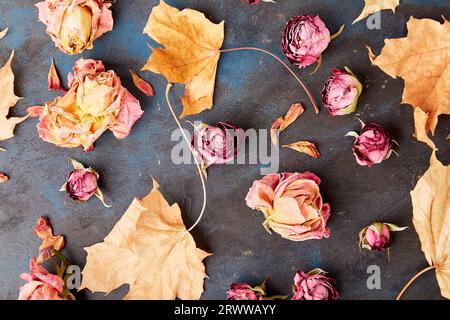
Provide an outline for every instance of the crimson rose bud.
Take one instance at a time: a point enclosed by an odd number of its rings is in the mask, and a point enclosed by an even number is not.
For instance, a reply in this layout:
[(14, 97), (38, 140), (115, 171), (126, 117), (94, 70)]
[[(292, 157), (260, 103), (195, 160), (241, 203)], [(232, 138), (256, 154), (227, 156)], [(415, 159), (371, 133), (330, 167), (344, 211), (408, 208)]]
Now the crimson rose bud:
[(68, 194), (73, 200), (78, 201), (86, 201), (92, 197), (96, 193), (97, 187), (98, 174), (90, 169), (76, 169), (69, 174), (66, 185), (66, 190)]
[(359, 97), (362, 91), (362, 85), (350, 69), (346, 67), (344, 71), (334, 68), (332, 75), (328, 78), (322, 91), (322, 100), (326, 107), (328, 108), (330, 116), (344, 115), (349, 114), (355, 111)]
[(390, 231), (403, 231), (408, 227), (399, 227), (394, 224), (378, 222), (375, 222), (368, 226), (362, 229), (359, 234), (359, 239), (360, 247), (370, 250), (374, 250), (379, 251), (383, 250), (389, 247), (391, 242), (391, 238)]
[(295, 16), (290, 19), (286, 25), (284, 31), (281, 44), (282, 50), (285, 55), (290, 62), (301, 67), (306, 67), (316, 62), (320, 59), (322, 52), (327, 48), (329, 43), (331, 40), (329, 31), (319, 16), (301, 15), (303, 16)]
[(353, 150), (356, 160), (359, 165), (371, 167), (373, 164), (377, 164), (390, 157), (394, 141), (391, 138), (390, 134), (380, 125), (373, 123), (365, 125), (363, 122), (363, 128), (360, 133), (352, 132), (347, 133), (347, 136), (351, 136), (355, 137), (353, 148)]
[(294, 295), (292, 300), (335, 300), (339, 298), (339, 294), (334, 286), (335, 280), (326, 276), (326, 272), (318, 268), (313, 270), (306, 274), (303, 270), (298, 271), (295, 276), (294, 281), (293, 289)]

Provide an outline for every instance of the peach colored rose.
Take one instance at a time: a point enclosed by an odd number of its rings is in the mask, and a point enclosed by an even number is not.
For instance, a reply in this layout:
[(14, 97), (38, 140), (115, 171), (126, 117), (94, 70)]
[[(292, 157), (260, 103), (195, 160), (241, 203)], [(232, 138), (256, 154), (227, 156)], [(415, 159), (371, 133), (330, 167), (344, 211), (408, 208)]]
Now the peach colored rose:
[(38, 264), (33, 257), (30, 261), (30, 272), (21, 274), (20, 277), (27, 282), (25, 285), (20, 288), (18, 300), (63, 300), (59, 295), (63, 292), (64, 286), (64, 282), (62, 278), (56, 275), (50, 274), (45, 268)]
[(323, 202), (319, 187), (320, 180), (317, 176), (310, 172), (298, 173), (290, 173), (286, 172), (279, 174), (270, 174), (254, 182), (246, 197), (246, 202), (249, 207), (263, 212), (265, 219), (264, 225), (268, 231), (272, 230), (278, 233), (284, 238), (295, 241), (328, 238), (330, 234), (330, 230), (325, 226), (330, 215), (330, 209), (329, 205)]
[(47, 103), (44, 108), (33, 107), (29, 109), (30, 114), (39, 114), (40, 120), (37, 127), (39, 135), (43, 140), (62, 147), (75, 147), (82, 146), (85, 152), (91, 150), (95, 141), (107, 130), (111, 130), (117, 139), (123, 139), (129, 134), (134, 123), (142, 116), (143, 112), (137, 99), (126, 89), (122, 85), (119, 77), (111, 70), (105, 71), (104, 65), (100, 60), (84, 59), (78, 59), (73, 69), (74, 73), (69, 75), (69, 90), (65, 95)]
[(85, 49), (92, 49), (94, 40), (103, 34), (113, 29), (113, 22), (112, 13), (110, 9), (111, 3), (106, 3), (102, 0), (46, 0), (35, 4), (39, 11), (39, 20), (47, 26), (47, 32), (60, 50), (69, 54), (77, 54), (81, 52)]

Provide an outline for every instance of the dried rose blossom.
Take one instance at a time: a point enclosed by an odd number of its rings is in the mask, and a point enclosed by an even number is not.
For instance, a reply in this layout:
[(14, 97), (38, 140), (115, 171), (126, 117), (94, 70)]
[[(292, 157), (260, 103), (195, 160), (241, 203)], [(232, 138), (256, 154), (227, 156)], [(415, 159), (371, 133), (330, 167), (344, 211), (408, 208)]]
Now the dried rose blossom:
[(65, 95), (47, 103), (44, 107), (33, 107), (26, 110), (35, 117), (38, 113), (40, 117), (37, 127), (40, 138), (46, 141), (62, 147), (75, 147), (82, 146), (85, 152), (92, 150), (94, 142), (108, 129), (113, 132), (116, 138), (123, 139), (129, 134), (134, 124), (143, 114), (139, 101), (122, 85), (120, 79), (114, 71), (110, 70), (106, 71), (104, 65), (100, 60), (84, 59), (78, 59), (73, 69), (74, 73), (69, 73), (69, 90)]
[(362, 85), (350, 69), (346, 67), (344, 71), (334, 68), (332, 74), (328, 79), (322, 91), (322, 100), (329, 111), (330, 116), (344, 115), (349, 114), (355, 111), (359, 97), (362, 91)]
[(331, 39), (329, 31), (319, 16), (304, 15), (300, 16), (293, 16), (288, 22), (285, 27), (281, 45), (283, 52), (290, 62), (301, 67), (306, 67), (316, 62), (318, 62), (323, 52), (328, 46)]
[(239, 148), (243, 137), (243, 130), (227, 122), (220, 122), (215, 126), (203, 124), (196, 128), (192, 140), (192, 146), (198, 158), (204, 163), (204, 167), (207, 167), (213, 164), (223, 164), (233, 160), (237, 154)]
[(298, 271), (295, 276), (294, 280), (293, 291), (294, 295), (292, 300), (335, 300), (339, 298), (339, 293), (334, 286), (336, 281), (331, 278), (326, 276), (326, 272), (318, 268), (306, 273), (302, 270)]
[(77, 161), (73, 159), (69, 159), (73, 165), (74, 169), (68, 176), (67, 181), (63, 186), (60, 191), (66, 191), (70, 198), (76, 201), (80, 202), (84, 202), (90, 199), (94, 195), (101, 200), (106, 207), (110, 207), (105, 203), (103, 194), (97, 184), (99, 175), (94, 169), (90, 168), (85, 168), (82, 164)]
[(60, 276), (49, 273), (46, 269), (37, 263), (33, 257), (30, 261), (30, 272), (21, 274), (20, 278), (28, 282), (20, 288), (20, 292), (17, 300), (63, 300), (60, 295), (63, 293), (64, 285), (64, 280)]
[(363, 127), (361, 132), (359, 134), (353, 131), (346, 134), (346, 136), (353, 136), (355, 139), (353, 150), (356, 160), (359, 165), (371, 167), (373, 164), (377, 164), (390, 157), (393, 150), (392, 148), (395, 141), (391, 137), (389, 133), (380, 125), (373, 123), (367, 124), (367, 125), (361, 122)]
[(112, 13), (110, 9), (111, 3), (107, 3), (102, 0), (46, 0), (35, 4), (39, 11), (39, 20), (47, 26), (46, 30), (59, 49), (64, 52), (70, 54), (76, 54), (80, 53), (84, 50), (93, 48), (93, 41), (113, 28), (113, 20)]
[(266, 294), (264, 289), (262, 286), (252, 287), (248, 284), (244, 283), (237, 284), (233, 283), (230, 287), (230, 289), (227, 293), (227, 299), (230, 300), (263, 300), (263, 296)]
[(330, 216), (330, 208), (329, 204), (323, 202), (319, 187), (320, 180), (317, 176), (310, 172), (298, 173), (292, 173), (287, 172), (279, 174), (270, 174), (265, 176), (260, 180), (255, 180), (246, 197), (246, 204), (251, 208), (263, 212), (265, 219), (264, 225), (268, 231), (272, 230), (279, 234), (285, 238), (294, 241), (302, 241), (312, 239), (320, 239), (329, 237), (330, 231), (326, 224)]
[(359, 234), (359, 241), (360, 247), (365, 249), (372, 250), (380, 251), (389, 248), (391, 241), (391, 237), (390, 232), (403, 231), (408, 227), (399, 227), (395, 224), (379, 222), (375, 222), (368, 226), (362, 229)]

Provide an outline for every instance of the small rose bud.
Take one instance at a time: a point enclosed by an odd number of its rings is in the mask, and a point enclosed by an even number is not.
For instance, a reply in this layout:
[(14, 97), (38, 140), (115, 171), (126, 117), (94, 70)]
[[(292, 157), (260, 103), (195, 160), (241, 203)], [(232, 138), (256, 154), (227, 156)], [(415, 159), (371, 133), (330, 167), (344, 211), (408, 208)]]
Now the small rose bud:
[(355, 111), (359, 97), (362, 91), (362, 85), (353, 73), (346, 67), (344, 71), (334, 68), (332, 74), (328, 79), (322, 91), (322, 100), (329, 111), (330, 116), (344, 115), (349, 114)]
[(242, 140), (242, 130), (232, 124), (224, 122), (219, 122), (216, 126), (212, 126), (203, 124), (198, 128), (196, 128), (192, 141), (192, 146), (199, 159), (203, 161), (205, 166), (207, 167), (212, 164), (223, 164), (233, 160), (235, 156), (236, 156)]
[(82, 202), (86, 201), (92, 197), (95, 193), (97, 189), (97, 181), (98, 177), (96, 173), (91, 170), (93, 169), (76, 169), (69, 174), (66, 185), (66, 190), (68, 194), (73, 200)]
[(285, 27), (281, 45), (283, 52), (290, 62), (301, 67), (306, 67), (316, 62), (320, 59), (322, 53), (328, 46), (331, 39), (329, 31), (319, 16), (301, 15), (303, 16), (293, 16), (288, 22)]
[(238, 284), (231, 284), (230, 289), (227, 293), (227, 299), (230, 300), (263, 300), (263, 296), (267, 293), (265, 293), (264, 284), (260, 286), (255, 287), (251, 287), (251, 286), (245, 283), (242, 283)]
[(83, 164), (73, 159), (69, 158), (69, 161), (75, 169), (68, 175), (67, 181), (62, 187), (59, 191), (66, 191), (70, 198), (76, 201), (83, 202), (88, 200), (94, 195), (100, 200), (105, 207), (112, 207), (106, 204), (105, 201), (104, 196), (98, 185), (99, 174), (94, 169), (90, 168), (85, 168)]
[(347, 133), (347, 136), (352, 136), (356, 138), (352, 149), (354, 153), (356, 160), (359, 165), (371, 167), (373, 164), (377, 164), (390, 157), (393, 151), (392, 149), (394, 142), (391, 138), (390, 134), (380, 125), (374, 123), (366, 124), (362, 123), (363, 127), (361, 133), (351, 132)]
[(326, 272), (318, 268), (306, 273), (302, 270), (298, 271), (295, 276), (294, 280), (293, 291), (294, 295), (292, 300), (335, 300), (339, 298), (339, 293), (334, 286), (336, 281), (333, 279), (326, 276)]
[(408, 227), (399, 227), (394, 224), (378, 222), (375, 222), (368, 226), (362, 229), (359, 234), (359, 241), (360, 247), (365, 249), (372, 250), (380, 251), (386, 249), (390, 246), (391, 238), (390, 231), (403, 231)]

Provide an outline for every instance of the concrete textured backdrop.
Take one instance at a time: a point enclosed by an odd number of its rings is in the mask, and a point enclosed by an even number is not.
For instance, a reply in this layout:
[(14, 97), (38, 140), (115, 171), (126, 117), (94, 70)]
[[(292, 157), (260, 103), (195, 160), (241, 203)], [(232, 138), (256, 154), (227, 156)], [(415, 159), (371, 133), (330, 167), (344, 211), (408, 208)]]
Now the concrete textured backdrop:
[[(278, 0), (276, 4), (249, 5), (239, 0), (204, 0), (182, 1), (167, 0), (169, 4), (182, 8), (187, 7), (202, 11), (214, 22), (226, 21), (224, 48), (255, 46), (267, 49), (282, 56), (279, 44), (285, 22), (292, 16), (307, 13), (320, 15), (332, 32), (346, 23), (346, 31), (331, 44), (324, 54), (322, 68), (313, 76), (308, 76), (310, 69), (295, 72), (302, 74), (318, 102), (323, 84), (333, 67), (349, 66), (363, 82), (365, 88), (356, 113), (348, 116), (329, 118), (325, 110), (316, 115), (298, 85), (283, 68), (270, 57), (254, 52), (224, 53), (220, 60), (217, 76), (214, 108), (188, 119), (214, 123), (227, 120), (243, 128), (266, 128), (294, 102), (303, 102), (307, 109), (304, 115), (282, 134), (281, 143), (303, 140), (315, 141), (323, 155), (317, 160), (290, 150), (280, 150), (280, 171), (313, 171), (321, 177), (323, 198), (331, 204), (332, 215), (329, 221), (332, 237), (320, 241), (292, 242), (267, 233), (262, 226), (263, 216), (245, 205), (244, 198), (254, 179), (260, 178), (259, 165), (214, 166), (209, 169), (207, 210), (202, 221), (193, 233), (198, 246), (215, 254), (205, 260), (208, 274), (202, 299), (223, 299), (230, 283), (240, 281), (256, 284), (268, 277), (269, 294), (288, 294), (296, 270), (320, 267), (335, 276), (342, 299), (393, 299), (405, 283), (427, 264), (414, 228), (395, 235), (389, 262), (387, 254), (359, 250), (357, 235), (360, 229), (376, 219), (410, 227), (412, 212), (409, 192), (427, 168), (431, 151), (426, 145), (412, 138), (412, 107), (400, 104), (404, 81), (391, 78), (376, 67), (371, 66), (365, 47), (367, 43), (379, 54), (384, 39), (406, 36), (406, 22), (410, 16), (442, 20), (441, 15), (450, 16), (450, 1), (402, 0), (395, 15), (388, 11), (381, 12), (381, 30), (368, 30), (365, 21), (351, 25), (362, 9), (363, 1), (315, 1)], [(165, 79), (148, 71), (140, 74), (155, 87), (156, 97), (146, 97), (133, 86), (128, 69), (140, 70), (150, 53), (146, 43), (152, 42), (142, 31), (151, 10), (158, 0), (118, 1), (112, 8), (115, 21), (114, 30), (97, 39), (93, 50), (85, 51), (81, 56), (102, 59), (106, 66), (119, 74), (125, 86), (140, 99), (145, 113), (128, 138), (120, 142), (107, 132), (96, 142), (94, 151), (85, 154), (79, 149), (63, 149), (40, 140), (36, 131), (36, 119), (28, 120), (17, 127), (16, 138), (0, 143), (8, 151), (0, 154), (0, 170), (10, 175), (10, 181), (0, 186), (0, 299), (15, 299), (23, 282), (17, 275), (27, 270), (29, 258), (36, 254), (39, 243), (31, 230), (40, 214), (49, 217), (56, 234), (65, 234), (67, 243), (65, 252), (72, 263), (84, 266), (86, 254), (83, 248), (103, 240), (130, 204), (134, 196), (143, 197), (151, 189), (151, 175), (157, 178), (168, 201), (183, 203), (185, 225), (192, 225), (201, 205), (201, 187), (193, 165), (174, 166), (169, 158), (175, 142), (170, 141), (170, 134), (176, 127), (164, 100)], [(13, 68), (16, 75), (16, 93), (24, 97), (11, 112), (15, 115), (24, 115), (26, 107), (52, 100), (56, 95), (47, 91), (47, 73), (52, 57), (64, 81), (78, 56), (65, 55), (55, 48), (42, 23), (38, 22), (33, 0), (4, 1), (0, 1), (0, 29), (9, 26), (10, 32), (0, 43), (0, 64), (4, 65), (12, 50), (16, 50)], [(387, 127), (399, 143), (398, 155), (369, 169), (356, 164), (351, 151), (352, 139), (344, 137), (345, 133), (359, 128), (356, 116), (367, 122), (374, 121)], [(84, 204), (76, 204), (58, 191), (71, 167), (66, 161), (70, 156), (102, 172), (101, 188), (113, 206), (110, 210), (94, 199)], [(434, 272), (429, 272), (418, 279), (405, 295), (405, 299), (441, 299)], [(450, 153), (445, 138), (449, 130), (449, 118), (441, 115), (435, 140), (439, 148), (438, 158), (446, 164), (450, 162)], [(373, 264), (381, 266), (381, 290), (367, 290), (367, 267)], [(128, 289), (124, 286), (107, 296), (83, 290), (76, 295), (80, 299), (119, 299)], [(182, 87), (178, 85), (173, 96), (179, 114)]]

